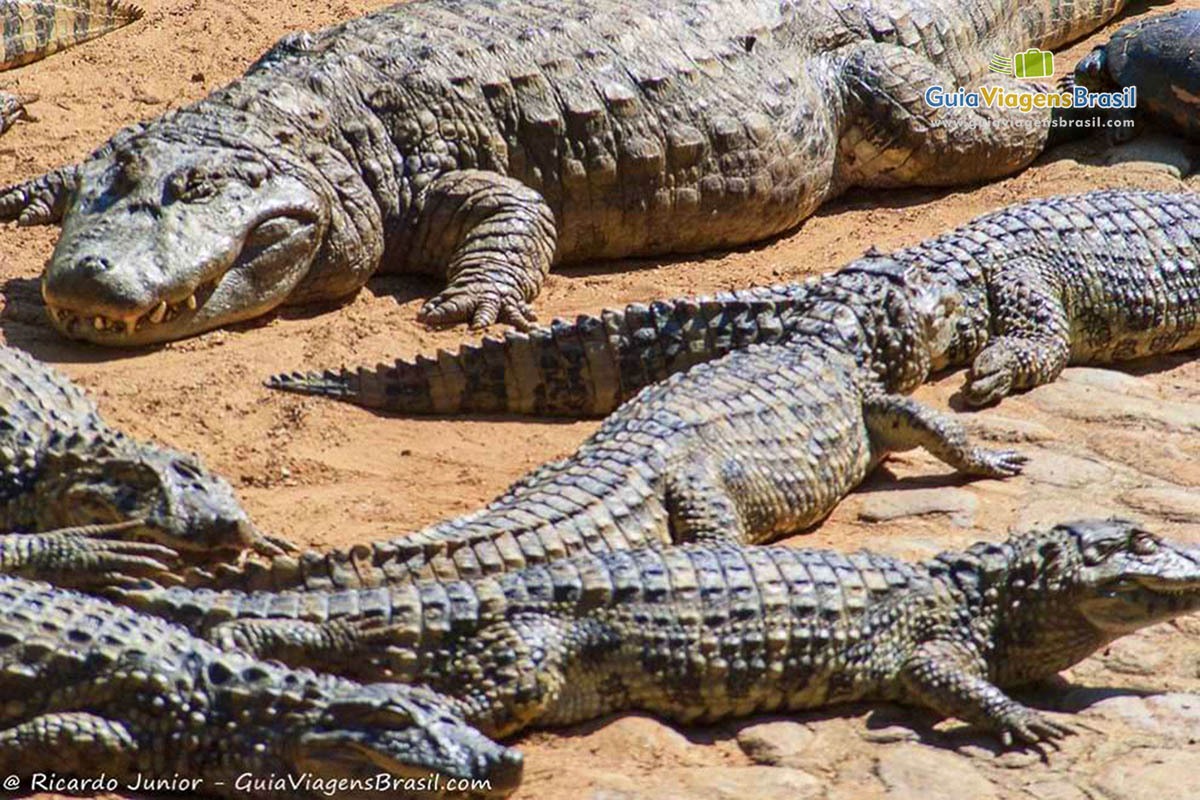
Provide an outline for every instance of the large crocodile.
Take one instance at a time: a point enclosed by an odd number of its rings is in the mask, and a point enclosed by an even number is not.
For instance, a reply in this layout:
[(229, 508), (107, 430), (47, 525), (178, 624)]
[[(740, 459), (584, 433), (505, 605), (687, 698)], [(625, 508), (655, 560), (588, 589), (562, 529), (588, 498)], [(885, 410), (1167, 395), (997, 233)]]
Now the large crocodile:
[[(1134, 191), (1105, 191), (1032, 200), (986, 214), (956, 229), (889, 254), (901, 265), (918, 265), (957, 284), (960, 295), (958, 328), (946, 351), (933, 354), (949, 365), (971, 365), (964, 395), (970, 403), (981, 404), (1054, 379), (1068, 363), (1103, 363), (1193, 347), (1200, 339), (1200, 204), (1195, 195)], [(802, 283), (744, 290), (710, 297), (657, 302), (551, 324), (450, 352), (375, 367), (277, 375), (267, 385), (290, 391), (330, 396), (373, 408), (414, 414), (475, 412), (583, 416), (607, 414), (650, 383), (750, 344), (778, 343), (792, 336), (792, 325), (825, 297), (822, 287), (840, 281), (836, 274)]]
[[(368, 685), (257, 660), (246, 654), (222, 651), (176, 626), (73, 591), (3, 573), (0, 580), (0, 771), (6, 775), (4, 793), (139, 794), (177, 793), (234, 798), (320, 798), (332, 795), (363, 800), (379, 797), (505, 796), (517, 787), (522, 773), (521, 754), (492, 742), (462, 720), (451, 703), (425, 689), (392, 683)], [(27, 559), (28, 537), (0, 536), (0, 563), (7, 572), (35, 567), (73, 579), (90, 566), (84, 549), (64, 547), (53, 565), (40, 554)], [(435, 792), (452, 780), (473, 791)]]
[(791, 228), (847, 186), (956, 185), (1012, 173), (1044, 149), (1050, 126), (1004, 124), (1004, 107), (930, 107), (925, 90), (988, 83), (1032, 102), (1045, 88), (987, 72), (992, 54), (1057, 47), (1103, 24), (1125, 1), (918, 0), (796, 3), (789, 0), (679, 0), (639, 5), (607, 0), (415, 0), (320, 31), (287, 36), (233, 83), (193, 105), (120, 132), (90, 158), (0, 192), (0, 217), (29, 224), (62, 222), (62, 232), (42, 284), (51, 320), (63, 334), (113, 346), (175, 339), (291, 304), (346, 297), (378, 270), (434, 274), (450, 284), (420, 311), (426, 323), (529, 323), (531, 302), (553, 262), (698, 251), (755, 241)]
[(137, 521), (132, 534), (199, 555), (252, 547), (266, 554), (278, 554), (283, 541), (258, 533), (239, 503), (230, 484), (207, 470), (196, 458), (162, 446), (136, 441), (106, 425), (93, 401), (74, 383), (21, 351), (0, 346), (0, 531), (42, 531), (77, 525)]
[(935, 709), (1029, 743), (1061, 736), (1066, 728), (1009, 697), (1002, 690), (1050, 677), (1123, 635), (1200, 608), (1200, 551), (1164, 541), (1131, 523), (1109, 520), (1070, 523), (992, 543), (984, 542), (916, 564), (874, 554), (719, 544), (595, 554), (477, 580), (337, 592), (244, 595), (153, 587), (124, 593), (121, 602), (180, 622), (229, 647), (422, 685), (457, 699), (462, 714), (486, 733), (503, 736), (530, 725), (566, 724), (626, 709), (642, 709), (688, 723), (776, 709), (793, 710), (859, 700), (896, 700)]
[(821, 288), (821, 297), (794, 326), (796, 334), (785, 346), (754, 346), (735, 351), (649, 387), (613, 413), (571, 457), (536, 468), (483, 509), (395, 539), (340, 552), (281, 558), (266, 566), (254, 562), (219, 570), (210, 585), (246, 588), (375, 584), (429, 575), (449, 577), (495, 572), (587, 551), (655, 546), (722, 537), (755, 544), (816, 524), (889, 452), (921, 447), (965, 474), (1000, 477), (1016, 474), (1025, 459), (1013, 451), (993, 451), (973, 445), (959, 422), (905, 397), (937, 364), (931, 353), (945, 350), (956, 329), (957, 287), (930, 279), (923, 269), (879, 257), (866, 259)]
[[(144, 13), (138, 7), (116, 0), (7, 0), (0, 4), (0, 71), (16, 68), (46, 57), (61, 50), (101, 36), (140, 19)], [(35, 98), (0, 92), (0, 135), (20, 120), (30, 118), (25, 104)]]

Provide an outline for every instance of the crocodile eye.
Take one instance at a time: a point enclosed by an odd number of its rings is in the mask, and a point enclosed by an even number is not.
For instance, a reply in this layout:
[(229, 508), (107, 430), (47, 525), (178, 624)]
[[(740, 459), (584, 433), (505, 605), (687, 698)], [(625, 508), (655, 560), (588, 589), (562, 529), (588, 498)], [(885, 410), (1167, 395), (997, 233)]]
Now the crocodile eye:
[(1158, 551), (1160, 544), (1156, 536), (1143, 532), (1138, 532), (1134, 537), (1131, 544), (1133, 552), (1139, 555), (1145, 556), (1152, 555)]
[(205, 170), (194, 169), (178, 173), (171, 178), (170, 183), (171, 194), (176, 199), (186, 203), (199, 202), (209, 198), (216, 194), (218, 187), (218, 176)]

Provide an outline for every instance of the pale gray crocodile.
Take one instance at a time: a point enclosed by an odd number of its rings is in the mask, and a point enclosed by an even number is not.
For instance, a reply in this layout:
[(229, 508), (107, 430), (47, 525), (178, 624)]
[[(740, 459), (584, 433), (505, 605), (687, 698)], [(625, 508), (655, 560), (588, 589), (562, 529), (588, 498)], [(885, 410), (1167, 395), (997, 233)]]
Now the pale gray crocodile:
[[(934, 357), (951, 366), (970, 366), (964, 396), (977, 406), (1054, 379), (1068, 363), (1106, 363), (1194, 347), (1200, 340), (1200, 202), (1195, 195), (1137, 191), (1102, 191), (1032, 200), (986, 214), (958, 228), (888, 255), (898, 264), (921, 266), (930, 274), (953, 282), (959, 293), (955, 334)], [(496, 413), (581, 416), (605, 415), (649, 384), (744, 346), (788, 341), (795, 321), (804, 319), (843, 280), (835, 274), (795, 284), (754, 288), (710, 297), (660, 301), (563, 321), (448, 352), (371, 367), (273, 376), (268, 385), (288, 391), (329, 396), (368, 407), (409, 414)]]
[(1200, 550), (1162, 540), (1132, 523), (1110, 520), (1069, 523), (996, 543), (984, 542), (916, 564), (863, 551), (850, 554), (772, 546), (697, 545), (589, 555), (468, 582), (437, 582), (350, 591), (245, 595), (153, 587), (122, 593), (120, 601), (179, 622), (223, 645), (338, 670), (418, 684), (455, 698), (464, 717), (491, 735), (507, 735), (528, 726), (562, 725), (636, 708), (688, 723), (783, 709), (791, 711), (859, 700), (892, 700), (923, 706), (1029, 743), (1060, 737), (1068, 728), (1012, 699), (1003, 690), (1053, 676), (1123, 635), (1200, 608)]
[(196, 457), (157, 445), (134, 440), (106, 425), (93, 401), (76, 384), (19, 350), (0, 346), (0, 531), (40, 531), (97, 523), (135, 522), (131, 533), (198, 556), (228, 556), (229, 551), (253, 548), (265, 554), (280, 554), (285, 541), (258, 532), (241, 507), (230, 484), (207, 470)]
[[(46, 57), (63, 49), (97, 38), (140, 19), (144, 14), (139, 7), (117, 0), (6, 0), (0, 4), (0, 71), (16, 68)], [(0, 92), (0, 135), (19, 121), (32, 118), (26, 106), (37, 96)]]
[(1044, 148), (1050, 127), (1006, 124), (1004, 107), (932, 107), (925, 90), (987, 83), (1021, 95), (1043, 93), (1043, 87), (987, 72), (991, 55), (1061, 45), (1101, 25), (1123, 8), (1124, 0), (1017, 2), (1013, 0), (682, 0), (636, 5), (610, 0), (415, 0), (319, 31), (289, 35), (233, 83), (191, 106), (119, 132), (90, 158), (0, 192), (0, 218), (30, 224), (62, 222), (62, 234), (42, 280), (51, 322), (66, 335), (112, 346), (173, 340), (290, 304), (347, 297), (377, 271), (433, 274), (450, 284), (420, 311), (426, 323), (527, 324), (544, 276), (554, 262), (700, 251), (756, 241), (796, 226), (826, 200), (851, 186), (952, 185), (997, 177), (1024, 167)]
[[(143, 568), (158, 554), (154, 545), (93, 541), (76, 531), (51, 542), (48, 536), (0, 536), (0, 730), (0, 766), (6, 795), (46, 793), (48, 781), (78, 781), (74, 786), (51, 784), (50, 790), (76, 794), (176, 794), (242, 798), (321, 798), (333, 795), (359, 800), (383, 797), (503, 797), (520, 785), (522, 756), (486, 738), (459, 717), (456, 704), (425, 689), (392, 683), (367, 685), (258, 660), (241, 653), (223, 651), (175, 626), (86, 595), (13, 575), (39, 571), (71, 583), (89, 579), (99, 557), (106, 566)], [(466, 791), (444, 791), (452, 780)]]
[(933, 280), (920, 266), (904, 267), (885, 257), (867, 258), (822, 288), (823, 301), (809, 308), (786, 346), (749, 346), (649, 387), (613, 413), (573, 455), (533, 470), (483, 509), (392, 540), (330, 553), (280, 557), (266, 566), (253, 561), (195, 577), (211, 585), (244, 588), (371, 585), (432, 575), (450, 577), (496, 572), (580, 553), (726, 538), (751, 543), (769, 541), (818, 523), (887, 453), (921, 447), (968, 476), (1006, 477), (1018, 472), (1025, 459), (1014, 451), (993, 451), (974, 445), (959, 422), (903, 396), (923, 381), (956, 330), (957, 287)]

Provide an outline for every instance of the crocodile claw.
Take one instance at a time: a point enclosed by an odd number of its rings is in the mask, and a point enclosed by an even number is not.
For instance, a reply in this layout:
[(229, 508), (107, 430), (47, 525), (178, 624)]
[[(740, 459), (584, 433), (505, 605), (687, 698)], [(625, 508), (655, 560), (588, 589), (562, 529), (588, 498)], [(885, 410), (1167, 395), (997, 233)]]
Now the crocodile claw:
[(1017, 711), (1007, 714), (1001, 722), (1000, 738), (1005, 747), (1012, 747), (1015, 739), (1026, 745), (1035, 745), (1046, 743), (1058, 748), (1057, 741), (1074, 734), (1074, 730), (1066, 725), (1054, 721), (1031, 709), (1022, 707)]
[(969, 404), (977, 407), (987, 405), (998, 401), (1012, 392), (1015, 367), (1014, 360), (1010, 354), (1000, 349), (992, 348), (985, 350), (976, 358), (969, 371), (966, 384), (963, 389), (963, 396)]
[(510, 324), (522, 331), (528, 331), (538, 319), (530, 306), (523, 298), (491, 289), (479, 290), (476, 285), (463, 287), (450, 287), (425, 303), (418, 315), (418, 320), (430, 326), (442, 326), (468, 322), (472, 329), (480, 329), (498, 322)]

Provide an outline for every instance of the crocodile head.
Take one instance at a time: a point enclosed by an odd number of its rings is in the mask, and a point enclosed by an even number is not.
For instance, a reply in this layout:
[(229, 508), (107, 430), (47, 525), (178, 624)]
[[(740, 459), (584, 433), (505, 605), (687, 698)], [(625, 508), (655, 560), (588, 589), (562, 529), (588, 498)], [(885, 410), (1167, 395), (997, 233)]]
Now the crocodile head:
[(62, 234), (43, 275), (42, 290), (52, 324), (65, 335), (105, 345), (128, 346), (173, 340), (260, 315), (281, 304), (303, 279), (322, 242), (330, 214), (304, 169), (272, 160), (255, 148), (164, 135), (160, 130), (112, 141), (112, 153), (85, 162), (78, 171), (79, 188), (63, 220)]
[(1200, 609), (1200, 549), (1186, 547), (1163, 539), (1130, 522), (1114, 520), (1075, 523), (1067, 527), (1079, 557), (1077, 574), (1069, 584), (1073, 602), (1081, 615), (1101, 634), (1113, 638)]
[(1108, 51), (1106, 46), (1098, 46), (1076, 64), (1073, 75), (1074, 83), (1093, 92), (1103, 92), (1114, 91), (1120, 88), (1109, 72), (1109, 66)]
[(40, 466), (37, 488), (39, 523), (45, 529), (70, 526), (142, 520), (134, 534), (181, 551), (210, 553), (251, 548), (278, 554), (279, 550), (268, 545), (255, 530), (228, 482), (206, 470), (197, 459), (167, 448), (139, 444), (120, 434), (90, 438), (75, 432), (52, 443)]
[(355, 685), (348, 695), (332, 701), (316, 724), (301, 726), (294, 740), (285, 745), (285, 761), (294, 774), (312, 774), (325, 778), (353, 780), (384, 776), (392, 780), (391, 789), (356, 790), (351, 783), (337, 798), (372, 800), (385, 796), (424, 798), (465, 797), (505, 798), (519, 786), (524, 769), (521, 753), (497, 744), (461, 719), (441, 696), (422, 688), (395, 684)]

